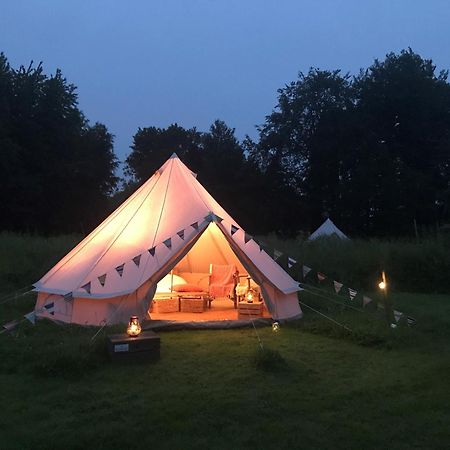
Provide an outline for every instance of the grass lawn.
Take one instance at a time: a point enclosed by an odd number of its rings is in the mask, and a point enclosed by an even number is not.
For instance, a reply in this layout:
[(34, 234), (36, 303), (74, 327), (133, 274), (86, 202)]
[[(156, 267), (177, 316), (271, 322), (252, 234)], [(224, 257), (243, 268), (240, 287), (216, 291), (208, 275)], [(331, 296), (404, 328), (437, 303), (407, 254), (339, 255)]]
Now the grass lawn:
[(396, 307), (415, 317), (418, 322), (415, 327), (391, 329), (369, 315), (336, 313), (333, 317), (349, 325), (354, 332), (350, 333), (305, 310), (304, 320), (282, 326), (278, 335), (268, 328), (257, 329), (266, 351), (261, 353), (254, 329), (168, 332), (161, 332), (161, 359), (158, 363), (126, 366), (111, 364), (105, 354), (105, 334), (116, 330), (108, 330), (90, 344), (95, 330), (43, 322), (34, 327), (27, 323), (22, 323), (16, 336), (0, 335), (0, 382), (1, 388), (0, 449), (91, 449), (158, 448), (162, 449), (211, 448), (235, 449), (240, 448), (427, 449), (448, 448), (450, 444), (450, 297), (441, 295), (398, 294), (393, 296)]

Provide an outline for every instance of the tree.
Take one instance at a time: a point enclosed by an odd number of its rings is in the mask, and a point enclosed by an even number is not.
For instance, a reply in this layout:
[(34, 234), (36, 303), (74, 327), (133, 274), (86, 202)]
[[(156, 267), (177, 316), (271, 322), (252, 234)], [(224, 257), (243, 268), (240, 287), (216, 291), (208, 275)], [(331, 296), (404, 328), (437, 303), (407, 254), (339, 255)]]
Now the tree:
[(332, 199), (339, 183), (339, 154), (336, 147), (335, 134), (338, 130), (339, 114), (352, 106), (353, 99), (348, 75), (342, 76), (339, 71), (323, 71), (311, 68), (306, 76), (300, 72), (298, 80), (277, 91), (279, 94), (277, 107), (266, 119), (264, 124), (258, 128), (260, 140), (249, 149), (250, 158), (261, 168), (269, 185), (268, 198), (284, 228), (292, 233), (298, 231), (299, 227), (310, 228), (312, 223), (317, 223), (324, 209), (329, 210), (334, 203)]
[(273, 186), (268, 197), (283, 219), (285, 229), (295, 214), (289, 211), (295, 205), (299, 218), (296, 222), (305, 228), (312, 228), (322, 221), (324, 215), (330, 215), (349, 232), (356, 234), (405, 234), (414, 232), (415, 224), (431, 228), (448, 217), (448, 193), (450, 178), (450, 86), (447, 81), (447, 72), (436, 73), (432, 61), (423, 59), (410, 49), (397, 54), (389, 53), (384, 61), (375, 61), (373, 65), (353, 79), (336, 71), (310, 70), (307, 75), (300, 74), (298, 80), (279, 90), (278, 105), (259, 129), (259, 142), (249, 145), (249, 158), (258, 165)]
[(85, 230), (100, 220), (107, 210), (107, 200), (117, 181), (114, 172), (117, 166), (117, 160), (113, 152), (113, 137), (102, 124), (95, 124), (92, 128), (78, 107), (76, 87), (68, 83), (59, 70), (52, 76), (44, 75), (42, 64), (34, 67), (32, 62), (28, 68), (20, 67), (17, 71), (10, 67), (5, 56), (0, 54), (0, 132), (2, 187), (0, 191), (0, 199), (3, 209), (0, 225), (3, 229), (36, 231), (48, 233)]
[(362, 179), (360, 184), (366, 191), (366, 214), (371, 215), (369, 229), (384, 234), (413, 232), (415, 222), (428, 227), (434, 226), (439, 219), (437, 207), (438, 201), (448, 189), (450, 154), (450, 86), (447, 82), (447, 72), (436, 73), (432, 61), (424, 59), (410, 49), (397, 54), (389, 53), (384, 61), (377, 61), (366, 71), (361, 73), (354, 83), (358, 100), (355, 110), (360, 126), (364, 131), (364, 139), (359, 141), (360, 151), (366, 162), (352, 169), (353, 179)]
[(132, 151), (125, 161), (125, 173), (131, 178), (134, 183), (141, 183), (145, 181), (175, 152), (185, 163), (193, 167), (198, 167), (200, 163), (201, 133), (194, 128), (187, 130), (175, 124), (171, 124), (167, 129), (154, 127), (139, 128), (133, 138)]

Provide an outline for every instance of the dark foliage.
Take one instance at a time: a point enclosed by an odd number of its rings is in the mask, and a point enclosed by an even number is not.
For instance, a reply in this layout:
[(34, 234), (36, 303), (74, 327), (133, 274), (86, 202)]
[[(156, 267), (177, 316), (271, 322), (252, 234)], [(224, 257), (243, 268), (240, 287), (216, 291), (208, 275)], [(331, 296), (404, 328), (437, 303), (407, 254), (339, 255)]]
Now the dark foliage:
[(35, 231), (47, 233), (75, 231), (84, 231), (92, 227), (106, 212), (105, 201), (116, 185), (117, 179), (114, 173), (118, 163), (113, 151), (113, 138), (104, 125), (97, 123), (91, 127), (78, 107), (76, 87), (68, 83), (59, 70), (52, 76), (45, 75), (41, 63), (37, 66), (21, 67), (17, 70), (12, 69), (4, 54), (0, 54), (0, 171), (2, 175), (0, 194), (2, 209), (0, 229)]

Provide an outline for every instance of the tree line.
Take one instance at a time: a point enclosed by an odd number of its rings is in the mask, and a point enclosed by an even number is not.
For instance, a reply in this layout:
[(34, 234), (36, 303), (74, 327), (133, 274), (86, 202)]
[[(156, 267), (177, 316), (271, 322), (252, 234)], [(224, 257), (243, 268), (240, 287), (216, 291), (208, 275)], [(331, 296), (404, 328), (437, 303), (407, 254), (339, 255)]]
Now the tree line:
[(409, 49), (396, 54), (392, 52), (355, 76), (336, 70), (311, 69), (296, 80), (278, 90), (278, 104), (257, 129), (258, 139), (237, 140), (234, 129), (217, 119), (207, 132), (184, 128), (176, 124), (163, 128), (151, 126), (138, 129), (134, 136), (131, 151), (125, 161), (125, 179), (118, 188), (117, 159), (113, 151), (113, 137), (102, 123), (90, 124), (78, 107), (76, 88), (63, 77), (60, 71), (51, 76), (44, 75), (42, 65), (12, 69), (4, 55), (0, 54), (0, 139), (2, 178), (0, 196), (3, 213), (0, 222), (1, 229), (37, 231), (47, 233), (74, 231), (87, 232), (154, 172), (174, 151), (198, 175), (198, 179), (244, 228), (256, 234), (273, 232), (287, 236), (311, 230), (329, 216), (349, 235), (374, 236), (412, 235), (417, 229), (433, 229), (449, 221), (450, 189), (450, 88), (445, 70), (437, 73), (434, 63)]

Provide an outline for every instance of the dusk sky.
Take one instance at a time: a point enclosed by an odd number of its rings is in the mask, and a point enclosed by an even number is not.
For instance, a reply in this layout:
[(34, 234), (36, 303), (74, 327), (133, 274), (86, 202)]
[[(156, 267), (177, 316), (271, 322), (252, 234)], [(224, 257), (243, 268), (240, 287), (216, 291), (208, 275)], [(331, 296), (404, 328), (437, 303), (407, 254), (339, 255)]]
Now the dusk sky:
[(0, 8), (0, 50), (5, 53), (13, 67), (43, 61), (45, 73), (49, 74), (60, 68), (67, 79), (78, 87), (79, 105), (90, 121), (104, 123), (115, 136), (115, 152), (122, 161), (129, 152), (133, 135), (139, 127), (152, 126), (166, 127), (173, 123), (206, 131), (214, 120), (219, 118), (235, 129), (239, 140), (247, 134), (256, 138), (255, 125), (261, 124), (276, 104), (277, 89), (296, 79), (299, 71), (306, 71), (312, 66), (324, 69), (337, 69), (354, 74), (370, 65), (375, 58), (383, 59), (386, 53), (410, 47), (423, 57), (432, 58), (439, 70), (450, 68), (450, 1), (446, 0), (308, 1), (281, 0), (275, 1), (251, 0), (127, 1), (101, 0), (79, 1), (43, 0), (2, 0)]

